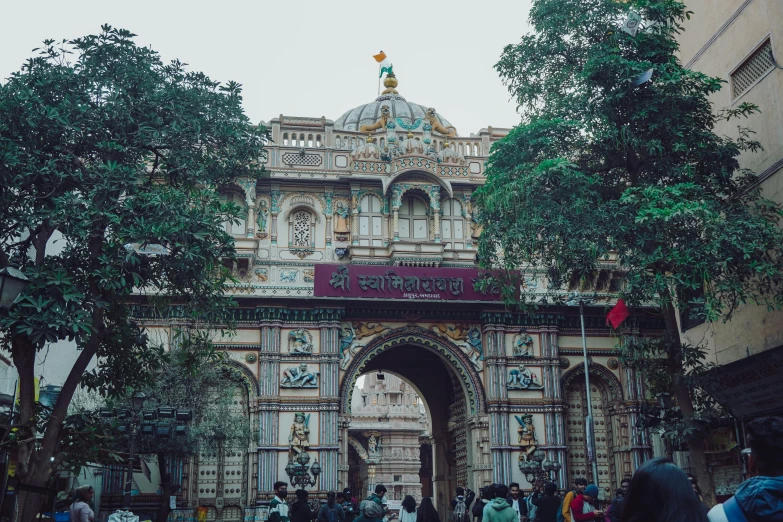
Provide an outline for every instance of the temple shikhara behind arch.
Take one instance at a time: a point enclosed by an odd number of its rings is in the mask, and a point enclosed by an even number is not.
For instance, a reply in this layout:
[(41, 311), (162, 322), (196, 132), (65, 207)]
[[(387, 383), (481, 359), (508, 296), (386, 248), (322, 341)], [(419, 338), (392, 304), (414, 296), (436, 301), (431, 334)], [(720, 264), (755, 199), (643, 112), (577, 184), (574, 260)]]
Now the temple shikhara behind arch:
[[(351, 486), (360, 499), (376, 484), (386, 485), (390, 502), (400, 501), (404, 494), (431, 495), (443, 517), (457, 485), (477, 490), (485, 484), (518, 482), (529, 491), (531, 459), (540, 456), (561, 466), (552, 476), (562, 489), (582, 475), (598, 484), (606, 497), (652, 453), (647, 434), (636, 425), (645, 390), (634, 368), (621, 364), (601, 309), (587, 315), (586, 327), (591, 387), (586, 390), (578, 309), (561, 306), (544, 307), (532, 316), (508, 310), (493, 289), (477, 291), (473, 283), (485, 275), (476, 265), (476, 240), (482, 232), (473, 221), (473, 192), (483, 183), (489, 148), (508, 131), (489, 127), (464, 135), (435, 99), (423, 105), (406, 100), (394, 74), (388, 74), (380, 96), (333, 119), (281, 115), (267, 123), (271, 136), (264, 178), (222, 188), (223, 196), (246, 209), (246, 219), (225, 225), (235, 239), (238, 258), (232, 268), (238, 282), (229, 286), (236, 303), (237, 334), (216, 340), (245, 377), (237, 390), (237, 409), (252, 418), (258, 437), (244, 452), (199, 457), (182, 465), (180, 505), (208, 507), (211, 519), (240, 521), (244, 508), (270, 500), (275, 481), (308, 480), (311, 498)], [(586, 441), (586, 403), (592, 399), (598, 477), (592, 476)], [(174, 320), (162, 319), (139, 306), (136, 312), (148, 329), (166, 338)], [(587, 290), (611, 294), (615, 265), (607, 260)], [(628, 323), (642, 335), (659, 333), (662, 325), (638, 317)], [(355, 385), (362, 374), (368, 379), (359, 391)]]

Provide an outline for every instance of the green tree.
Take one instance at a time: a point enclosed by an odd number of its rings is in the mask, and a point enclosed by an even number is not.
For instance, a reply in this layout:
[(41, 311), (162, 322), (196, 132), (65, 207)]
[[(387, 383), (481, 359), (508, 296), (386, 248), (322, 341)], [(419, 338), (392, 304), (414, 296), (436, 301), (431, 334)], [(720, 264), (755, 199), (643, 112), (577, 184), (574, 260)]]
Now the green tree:
[[(523, 267), (547, 280), (550, 298), (557, 296), (568, 281), (593, 275), (600, 260), (615, 259), (624, 276), (621, 296), (632, 306), (657, 304), (667, 327), (662, 349), (641, 346), (645, 343), (626, 342), (631, 358), (635, 348), (660, 355), (667, 377), (665, 384), (674, 398), (681, 427), (678, 434), (687, 442), (698, 481), (712, 498), (712, 478), (707, 469), (703, 438), (705, 429), (691, 377), (702, 356), (698, 348), (683, 346), (678, 330), (677, 308), (698, 306), (708, 321), (729, 320), (738, 306), (751, 301), (779, 309), (783, 303), (783, 234), (780, 228), (781, 207), (760, 197), (753, 174), (739, 168), (737, 157), (742, 151), (760, 148), (741, 127), (735, 139), (714, 134), (716, 122), (753, 113), (755, 107), (744, 104), (729, 112), (715, 113), (708, 97), (720, 89), (722, 81), (684, 68), (677, 58), (679, 25), (689, 14), (682, 2), (670, 0), (535, 0), (529, 16), (533, 31), (516, 44), (507, 46), (495, 67), (517, 101), (523, 122), (492, 148), (485, 185), (477, 192), (478, 222), (484, 227), (478, 254), (485, 266)], [(619, 29), (632, 10), (644, 20), (635, 37)], [(523, 284), (523, 302), (529, 305), (532, 289)], [(642, 83), (640, 76), (651, 69), (651, 79)]]
[[(154, 436), (138, 436), (137, 441), (137, 453), (141, 455), (155, 455), (160, 473), (161, 502), (155, 520), (166, 520), (169, 512), (169, 497), (175, 494), (181, 484), (175, 484), (165, 464), (175, 461), (185, 462), (199, 454), (224, 454), (235, 451), (246, 452), (252, 439), (252, 429), (248, 417), (239, 412), (235, 403), (239, 391), (246, 400), (248, 383), (239, 369), (225, 362), (221, 353), (215, 351), (207, 333), (192, 331), (178, 332), (183, 342), (173, 349), (162, 365), (153, 371), (145, 386), (141, 390), (146, 394), (145, 409), (155, 409), (160, 406), (168, 406), (181, 410), (190, 410), (193, 418), (187, 425), (187, 435), (173, 435), (167, 439)], [(128, 390), (128, 394), (117, 401), (113, 401), (112, 405), (127, 409), (131, 409), (131, 398), (135, 390)], [(127, 450), (127, 438), (115, 439), (114, 451)]]
[[(221, 203), (217, 188), (240, 179), (257, 180), (267, 134), (263, 127), (251, 125), (242, 109), (240, 84), (220, 84), (176, 61), (164, 65), (156, 51), (135, 45), (131, 32), (103, 25), (101, 33), (55, 44), (51, 39), (0, 87), (0, 250), (0, 267), (17, 264), (31, 281), (18, 303), (0, 315), (0, 335), (19, 372), (20, 389), (18, 462), (15, 475), (24, 483), (45, 486), (56, 464), (69, 404), (80, 383), (112, 397), (134, 386), (160, 364), (160, 350), (145, 337), (125, 306), (137, 294), (162, 296), (181, 307), (184, 318), (198, 317), (205, 322), (221, 322), (227, 303), (223, 290), (227, 272), (221, 260), (234, 257), (234, 245), (222, 222), (235, 219), (241, 211), (236, 205)], [(40, 433), (34, 430), (39, 416), (33, 391), (35, 354), (61, 340), (71, 340), (81, 350)], [(38, 498), (21, 491), (19, 497), (21, 521), (30, 521), (38, 510)], [(130, 245), (163, 245), (167, 255), (142, 255)], [(92, 359), (101, 361), (96, 369), (87, 370)], [(45, 250), (53, 245), (60, 251), (48, 256)]]

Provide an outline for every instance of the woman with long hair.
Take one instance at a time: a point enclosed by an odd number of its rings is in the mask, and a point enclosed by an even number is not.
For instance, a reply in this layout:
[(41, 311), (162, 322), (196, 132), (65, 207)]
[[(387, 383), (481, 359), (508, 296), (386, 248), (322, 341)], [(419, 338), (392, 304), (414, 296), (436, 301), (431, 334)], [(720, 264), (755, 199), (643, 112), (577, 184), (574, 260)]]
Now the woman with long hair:
[(416, 510), (416, 502), (414, 497), (408, 494), (404, 499), (401, 504), (401, 508), (399, 514), (399, 522), (416, 522), (417, 515)]
[(434, 506), (431, 497), (424, 497), (421, 502), (418, 509), (417, 513), (416, 522), (441, 522), (437, 511)]
[(708, 522), (707, 516), (694, 492), (690, 481), (683, 471), (665, 458), (656, 458), (648, 461), (635, 472), (630, 484), (629, 491), (624, 498), (620, 522)]

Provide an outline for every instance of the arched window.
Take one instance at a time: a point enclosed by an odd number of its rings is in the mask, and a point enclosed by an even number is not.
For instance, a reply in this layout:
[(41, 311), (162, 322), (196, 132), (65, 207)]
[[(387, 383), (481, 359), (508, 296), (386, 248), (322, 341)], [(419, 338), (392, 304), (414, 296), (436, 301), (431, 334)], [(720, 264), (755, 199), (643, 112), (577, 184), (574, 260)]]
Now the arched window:
[(424, 199), (416, 195), (409, 193), (402, 197), (398, 218), (398, 224), (399, 236), (401, 240), (418, 241), (425, 241), (429, 240), (429, 226), (428, 205)]
[(458, 146), (458, 152), (460, 155), (464, 155), (464, 148), (462, 143), (461, 142)]
[(288, 133), (284, 133), (283, 136), (283, 145), (288, 147), (289, 143)]
[(308, 136), (307, 146), (309, 147), (313, 147), (314, 143), (313, 136), (314, 135), (310, 134)]
[(289, 217), (289, 247), (296, 248), (315, 248), (315, 218), (313, 214), (307, 210), (295, 210)]
[(321, 147), (322, 146), (321, 135), (319, 134), (317, 135), (316, 136), (316, 145), (317, 147)]
[(464, 249), (464, 219), (462, 215), (462, 203), (456, 199), (446, 199), (442, 201), (441, 210), (441, 239), (444, 244), (446, 249)]
[(360, 201), (359, 226), (359, 246), (383, 246), (383, 220), (381, 200), (377, 197), (369, 195), (365, 195)]
[(479, 146), (478, 144), (474, 144), (473, 147), (473, 154), (474, 156), (478, 156), (480, 154), (479, 150)]
[(234, 219), (228, 220), (224, 223), (226, 232), (235, 236), (245, 236), (247, 231), (246, 228), (246, 216), (247, 210), (244, 196), (238, 192), (226, 192), (221, 194), (221, 200), (225, 203), (232, 203), (241, 209), (235, 221)]

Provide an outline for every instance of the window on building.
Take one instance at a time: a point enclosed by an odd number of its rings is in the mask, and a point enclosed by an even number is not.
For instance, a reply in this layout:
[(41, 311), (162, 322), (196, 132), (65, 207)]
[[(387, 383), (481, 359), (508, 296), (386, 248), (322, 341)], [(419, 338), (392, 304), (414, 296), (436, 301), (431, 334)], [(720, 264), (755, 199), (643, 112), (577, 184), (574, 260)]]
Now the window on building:
[(464, 218), (462, 214), (462, 205), (460, 201), (456, 199), (445, 199), (441, 205), (441, 240), (445, 245), (445, 249), (462, 249), (465, 247), (464, 240)]
[(401, 201), (398, 220), (399, 236), (401, 240), (421, 241), (425, 241), (429, 239), (429, 215), (427, 202), (422, 198), (416, 195), (404, 195)]
[(377, 197), (369, 195), (365, 195), (360, 201), (359, 224), (359, 246), (383, 246), (383, 222), (382, 205), (381, 200)]
[(314, 248), (315, 230), (315, 219), (313, 214), (306, 210), (297, 210), (289, 217), (289, 246), (296, 248)]
[(232, 203), (240, 208), (240, 212), (238, 217), (234, 219), (228, 220), (224, 223), (226, 232), (236, 236), (246, 236), (246, 214), (247, 210), (245, 204), (245, 196), (237, 192), (226, 192), (221, 195), (221, 200), (225, 203)]
[(730, 74), (730, 79), (732, 92), (732, 96), (735, 100), (747, 91), (759, 80), (775, 67), (771, 41), (767, 39), (743, 62)]

